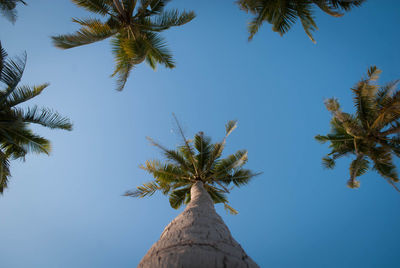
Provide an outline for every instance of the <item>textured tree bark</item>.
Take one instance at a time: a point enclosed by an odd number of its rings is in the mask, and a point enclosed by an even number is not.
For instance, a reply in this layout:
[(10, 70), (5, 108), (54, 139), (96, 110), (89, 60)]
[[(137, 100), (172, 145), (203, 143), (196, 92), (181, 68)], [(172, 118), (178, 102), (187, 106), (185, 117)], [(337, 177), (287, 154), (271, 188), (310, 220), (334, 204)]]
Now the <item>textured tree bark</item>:
[(150, 249), (138, 265), (139, 268), (196, 268), (205, 267), (209, 268), (224, 267), (234, 268), (255, 267), (259, 267), (244, 251), (231, 235), (229, 230), (219, 215), (215, 211), (214, 204), (209, 195), (204, 188), (202, 182), (196, 182), (191, 189), (191, 200), (183, 212), (174, 219), (164, 230), (159, 240)]

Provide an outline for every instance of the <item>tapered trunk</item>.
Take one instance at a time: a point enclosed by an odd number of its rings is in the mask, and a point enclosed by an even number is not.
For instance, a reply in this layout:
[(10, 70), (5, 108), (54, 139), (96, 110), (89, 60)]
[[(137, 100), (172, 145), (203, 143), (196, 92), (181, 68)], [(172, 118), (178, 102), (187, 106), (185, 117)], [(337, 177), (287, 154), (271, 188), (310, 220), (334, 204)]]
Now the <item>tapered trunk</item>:
[(173, 268), (177, 267), (182, 268), (194, 268), (205, 267), (209, 268), (220, 267), (240, 268), (245, 267), (259, 267), (244, 251), (231, 235), (229, 230), (219, 215), (215, 211), (214, 204), (209, 195), (204, 188), (202, 182), (197, 182), (192, 186), (191, 193), (191, 200), (183, 212), (174, 219), (164, 230), (158, 242), (154, 244), (140, 262), (138, 267), (143, 268)]

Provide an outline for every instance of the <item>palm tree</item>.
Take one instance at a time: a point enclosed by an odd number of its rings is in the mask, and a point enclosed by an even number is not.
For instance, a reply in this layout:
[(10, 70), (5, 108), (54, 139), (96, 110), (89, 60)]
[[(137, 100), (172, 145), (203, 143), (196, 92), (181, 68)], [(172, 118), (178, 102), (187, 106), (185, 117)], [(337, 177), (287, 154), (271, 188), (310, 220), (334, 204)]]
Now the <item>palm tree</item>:
[(20, 57), (13, 59), (7, 59), (7, 54), (0, 44), (0, 80), (5, 86), (4, 90), (0, 90), (0, 194), (3, 194), (4, 190), (7, 186), (10, 176), (9, 161), (12, 159), (23, 159), (29, 153), (43, 153), (50, 154), (50, 141), (34, 133), (29, 127), (31, 123), (54, 129), (72, 130), (72, 125), (68, 119), (59, 115), (58, 113), (46, 108), (41, 109), (36, 106), (25, 108), (18, 107), (18, 105), (27, 101), (41, 94), (48, 84), (43, 84), (36, 86), (18, 86), (23, 74), (26, 62), (26, 54)]
[(27, 5), (26, 4), (23, 0), (0, 0), (0, 11), (7, 19), (13, 23), (15, 23), (17, 17), (17, 13), (15, 9), (17, 5), (17, 3), (22, 3), (23, 5)]
[(143, 0), (138, 2), (137, 0), (71, 0), (77, 5), (89, 11), (105, 17), (104, 21), (92, 18), (84, 19), (79, 19), (75, 18), (72, 20), (81, 26), (80, 30), (73, 34), (61, 35), (52, 37), (55, 46), (62, 49), (67, 49), (100, 41), (111, 37), (112, 51), (115, 57), (116, 65), (114, 72), (111, 76), (117, 75), (117, 90), (122, 90), (124, 87), (131, 70), (137, 65), (145, 61), (149, 64), (151, 68), (155, 69), (158, 62), (168, 68), (174, 68), (175, 64), (171, 53), (167, 47), (166, 43), (159, 33), (174, 26), (180, 26), (189, 22), (195, 17), (194, 12), (179, 12), (176, 10), (164, 11), (165, 6), (169, 0)]
[(313, 15), (315, 6), (317, 7), (327, 14), (335, 17), (339, 17), (343, 16), (343, 11), (348, 12), (354, 7), (360, 6), (366, 0), (356, 0), (352, 1), (340, 0), (238, 0), (239, 7), (243, 10), (251, 13), (255, 16), (249, 24), (248, 28), (249, 34), (249, 40), (251, 40), (265, 21), (272, 24), (272, 30), (279, 33), (282, 36), (289, 31), (292, 26), (296, 23), (297, 19), (299, 19), (308, 37), (315, 43), (312, 32), (318, 29)]
[(400, 157), (400, 91), (396, 90), (399, 80), (391, 82), (381, 87), (373, 84), (379, 77), (381, 71), (372, 65), (368, 70), (366, 79), (362, 79), (352, 90), (354, 95), (354, 104), (356, 108), (356, 112), (354, 115), (342, 112), (337, 99), (332, 98), (325, 101), (326, 108), (332, 113), (331, 128), (331, 132), (325, 136), (317, 135), (316, 140), (322, 143), (326, 142), (330, 142), (331, 151), (327, 156), (323, 158), (323, 165), (327, 168), (331, 169), (335, 167), (335, 160), (344, 156), (350, 155), (354, 155), (355, 159), (350, 163), (350, 178), (347, 185), (351, 188), (357, 188), (361, 185), (357, 178), (365, 173), (371, 168), (376, 171), (389, 183), (398, 191), (396, 184), (399, 180), (397, 171), (393, 161), (394, 156)]
[(169, 150), (150, 139), (153, 145), (159, 148), (167, 159), (165, 163), (156, 160), (147, 162), (142, 168), (154, 176), (154, 181), (143, 184), (133, 191), (129, 191), (125, 195), (140, 198), (153, 195), (156, 191), (161, 191), (164, 195), (168, 195), (170, 204), (174, 209), (179, 208), (183, 203), (188, 204), (183, 212), (166, 227), (159, 241), (153, 246), (142, 260), (138, 267), (258, 267), (233, 238), (220, 216), (215, 212), (214, 203), (224, 203), (226, 209), (230, 212), (236, 214), (236, 210), (229, 206), (226, 195), (230, 190), (230, 184), (239, 187), (247, 184), (252, 178), (259, 174), (243, 168), (247, 160), (247, 150), (240, 150), (225, 158), (220, 158), (225, 145), (226, 139), (236, 127), (236, 121), (229, 121), (226, 126), (226, 134), (224, 139), (220, 142), (213, 144), (210, 139), (201, 132), (197, 133), (192, 141), (185, 138), (181, 128), (178, 123), (179, 130), (183, 138), (183, 145), (176, 150)]

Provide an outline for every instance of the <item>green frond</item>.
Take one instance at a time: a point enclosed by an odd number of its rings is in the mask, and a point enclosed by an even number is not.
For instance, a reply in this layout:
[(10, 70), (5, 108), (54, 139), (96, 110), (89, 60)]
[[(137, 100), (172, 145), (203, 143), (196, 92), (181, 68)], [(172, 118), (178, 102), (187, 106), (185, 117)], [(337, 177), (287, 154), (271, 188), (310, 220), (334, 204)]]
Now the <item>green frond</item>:
[(146, 59), (146, 63), (154, 70), (155, 70), (157, 66), (157, 62), (155, 60), (151, 55), (147, 55)]
[(138, 186), (136, 190), (132, 191), (128, 191), (123, 195), (137, 198), (142, 198), (148, 196), (152, 196), (156, 191), (160, 190), (160, 188), (157, 182), (147, 182), (149, 183), (145, 183), (141, 186)]
[(11, 176), (9, 168), (9, 161), (5, 154), (1, 151), (0, 152), (0, 194), (3, 194), (5, 189), (7, 188), (8, 182), (9, 177)]
[(318, 135), (317, 134), (314, 138), (320, 143), (322, 144), (330, 140), (329, 139), (327, 136)]
[(1, 146), (1, 150), (4, 151), (5, 156), (8, 158), (13, 159), (17, 159), (24, 158), (28, 152), (26, 150), (23, 146), (23, 143), (18, 144), (14, 141), (12, 142), (4, 141)]
[(177, 209), (182, 205), (183, 205), (185, 200), (190, 193), (191, 185), (188, 186), (180, 189), (179, 189), (172, 191), (171, 195), (170, 193), (169, 201), (172, 208)]
[(205, 136), (203, 132), (200, 132), (194, 136), (194, 146), (198, 153), (195, 157), (196, 157), (196, 162), (197, 160), (199, 170), (202, 171), (204, 170), (206, 164), (209, 160), (212, 149), (211, 138), (207, 136)]
[(2, 46), (0, 40), (0, 81), (2, 81), (2, 76), (3, 70), (4, 64), (5, 66), (6, 59), (8, 55), (5, 50)]
[(233, 215), (237, 215), (238, 213), (238, 211), (233, 208), (229, 205), (228, 204), (226, 201), (224, 204), (224, 209), (229, 213)]
[(179, 131), (179, 133), (184, 143), (184, 146), (179, 147), (179, 150), (184, 156), (192, 165), (194, 171), (194, 175), (199, 175), (198, 167), (196, 162), (194, 158), (195, 158), (195, 155), (192, 147), (186, 138), (184, 134), (181, 126), (175, 114), (174, 113), (172, 114)]
[(152, 145), (160, 149), (163, 153), (166, 158), (171, 161), (182, 169), (186, 171), (188, 171), (194, 173), (193, 167), (191, 167), (191, 164), (180, 151), (171, 150), (167, 149), (163, 146), (156, 142), (152, 139), (150, 137), (146, 137), (150, 142)]
[(12, 107), (24, 102), (25, 102), (39, 95), (39, 94), (50, 84), (46, 83), (41, 85), (31, 87), (26, 85), (24, 86), (18, 87), (8, 96), (6, 101), (8, 107)]
[(4, 102), (7, 97), (16, 87), (20, 81), (22, 77), (25, 67), (27, 58), (27, 54), (24, 52), (21, 57), (16, 57), (13, 59), (7, 59), (4, 63), (2, 70), (1, 76), (1, 80), (0, 81), (7, 85), (7, 86), (6, 90), (1, 91), (0, 94), (0, 103)]
[(139, 166), (141, 169), (145, 170), (151, 174), (158, 180), (168, 183), (177, 182), (188, 182), (189, 178), (187, 177), (187, 173), (178, 167), (172, 164), (168, 163), (164, 164), (159, 161), (155, 160), (151, 161), (147, 160), (144, 165)]
[(353, 179), (354, 179), (364, 174), (368, 171), (369, 167), (369, 161), (363, 156), (358, 156), (356, 159), (351, 162), (350, 167), (350, 178)]
[(240, 187), (249, 183), (251, 179), (263, 173), (254, 173), (250, 170), (246, 169), (240, 169), (242, 168), (234, 170), (234, 171), (231, 177), (229, 177), (230, 180), (235, 186)]
[(24, 1), (20, 0), (3, 0), (1, 1), (0, 2), (0, 13), (8, 20), (12, 23), (14, 24), (16, 22), (17, 14), (16, 8), (17, 4), (18, 3), (22, 3), (23, 5), (27, 5), (26, 4)]
[(322, 159), (322, 163), (325, 168), (329, 169), (333, 169), (335, 166), (335, 160), (333, 158), (327, 157), (323, 157)]
[(11, 131), (13, 135), (13, 140), (15, 144), (21, 147), (22, 147), (22, 151), (24, 151), (27, 153), (42, 153), (49, 154), (51, 149), (50, 142), (50, 141), (40, 136), (33, 134), (32, 130), (26, 129), (21, 129), (21, 130), (13, 132)]
[(376, 103), (378, 104), (379, 108), (382, 108), (389, 104), (392, 99), (393, 98), (390, 98), (392, 94), (399, 84), (400, 80), (395, 80), (393, 81), (388, 83), (380, 88), (376, 96)]
[(374, 164), (373, 168), (383, 177), (393, 182), (397, 182), (399, 181), (398, 174), (396, 168), (397, 167), (393, 164), (392, 159), (390, 155), (384, 155), (386, 156), (374, 160)]
[(175, 67), (175, 63), (173, 59), (172, 53), (170, 51), (167, 47), (167, 45), (163, 38), (159, 35), (155, 33), (151, 33), (149, 32), (143, 40), (143, 41), (146, 45), (147, 49), (147, 57), (151, 57), (152, 59), (158, 63), (162, 64), (167, 68), (173, 68)]
[(31, 123), (39, 124), (46, 127), (53, 129), (57, 129), (72, 130), (72, 124), (67, 117), (63, 117), (58, 113), (48, 108), (44, 108), (40, 109), (36, 106), (30, 107), (26, 109), (15, 108), (15, 112), (21, 116), (21, 118), (24, 122)]
[(206, 190), (210, 196), (214, 203), (225, 203), (227, 202), (227, 198), (224, 192), (224, 191), (221, 190), (217, 188), (210, 185), (205, 184), (204, 186)]
[(213, 177), (216, 178), (220, 178), (230, 174), (231, 171), (236, 168), (240, 168), (242, 166), (246, 163), (248, 159), (248, 155), (247, 150), (239, 150), (234, 154), (230, 155), (227, 157), (218, 162), (215, 167)]
[(180, 12), (177, 10), (169, 10), (171, 11), (166, 11), (161, 13), (154, 19), (150, 21), (151, 29), (151, 30), (156, 31), (160, 31), (168, 29), (171, 27), (180, 26), (185, 24), (189, 22), (195, 18), (195, 13), (191, 11), (192, 12)]
[(81, 25), (82, 25), (81, 29), (73, 34), (60, 35), (51, 37), (55, 46), (62, 49), (67, 49), (89, 44), (99, 41), (103, 40), (110, 37), (115, 34), (116, 34), (116, 30), (110, 28), (110, 26), (101, 22), (100, 20), (94, 19), (87, 19), (83, 20), (77, 19), (73, 19), (73, 21)]
[[(117, 90), (122, 91), (126, 83), (131, 71), (135, 65), (139, 63), (145, 59), (145, 55), (143, 55), (143, 52), (135, 51), (136, 46), (129, 47), (128, 44), (134, 42), (124, 38), (120, 35), (115, 36), (111, 41), (112, 45), (112, 51), (115, 57), (116, 65), (114, 72), (111, 76), (118, 76), (117, 81)], [(138, 52), (142, 54), (138, 55)]]
[(73, 3), (80, 7), (84, 8), (89, 11), (92, 12), (102, 15), (107, 15), (110, 11), (110, 2), (112, 1), (104, 0), (71, 0)]
[(169, 0), (149, 0), (149, 5), (153, 14), (160, 14), (164, 9), (167, 3), (171, 1)]
[(354, 1), (356, 4), (342, 3), (346, 1), (331, 0), (321, 1), (305, 1), (293, 0), (279, 1), (257, 0), (240, 0), (236, 2), (242, 10), (252, 13), (254, 16), (248, 26), (249, 40), (252, 39), (264, 22), (269, 22), (272, 26), (272, 30), (278, 33), (282, 36), (288, 32), (298, 19), (300, 19), (304, 30), (309, 38), (315, 43), (312, 32), (318, 29), (313, 15), (315, 6), (319, 7), (324, 12), (335, 17), (339, 17), (343, 15), (342, 11), (348, 11), (353, 7), (360, 6), (363, 1)]

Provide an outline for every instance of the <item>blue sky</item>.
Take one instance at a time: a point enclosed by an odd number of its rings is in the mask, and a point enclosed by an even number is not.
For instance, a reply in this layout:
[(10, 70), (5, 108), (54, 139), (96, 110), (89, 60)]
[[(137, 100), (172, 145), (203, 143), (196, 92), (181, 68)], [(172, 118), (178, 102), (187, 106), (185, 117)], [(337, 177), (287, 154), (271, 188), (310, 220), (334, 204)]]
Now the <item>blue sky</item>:
[(166, 7), (194, 10), (198, 17), (191, 23), (164, 33), (178, 65), (173, 71), (159, 67), (155, 73), (143, 63), (134, 70), (123, 92), (114, 91), (115, 81), (109, 77), (114, 67), (109, 41), (64, 51), (53, 48), (49, 36), (75, 31), (77, 27), (70, 18), (88, 15), (67, 0), (28, 0), (29, 6), (18, 8), (19, 18), (14, 26), (0, 17), (0, 40), (10, 55), (17, 55), (26, 50), (28, 54), (28, 62), (22, 83), (32, 85), (50, 81), (51, 86), (39, 97), (28, 103), (51, 107), (72, 119), (75, 128), (72, 132), (52, 131), (37, 127), (37, 131), (52, 140), (53, 150), (51, 156), (29, 155), (24, 162), (12, 162), (12, 177), (9, 188), (0, 199), (0, 267), (131, 267), (136, 265), (159, 236), (166, 225), (182, 211), (170, 208), (167, 197), (160, 195), (138, 200), (121, 196), (126, 191), (152, 178), (137, 167), (146, 160), (160, 157), (159, 151), (148, 143), (145, 137), (149, 136), (168, 147), (174, 147), (180, 142), (171, 114), (177, 115), (188, 138), (200, 130), (218, 140), (224, 136), (224, 125), (228, 120), (238, 119), (238, 128), (228, 139), (227, 154), (245, 148), (249, 151), (248, 168), (264, 172), (248, 186), (234, 190), (230, 196), (230, 204), (240, 212), (237, 216), (228, 215), (219, 204), (217, 209), (234, 236), (252, 258), (262, 267), (399, 267), (400, 259), (397, 248), (400, 237), (400, 195), (374, 172), (361, 176), (361, 189), (353, 190), (346, 187), (349, 160), (341, 160), (334, 171), (321, 168), (321, 157), (328, 152), (327, 145), (319, 145), (312, 137), (329, 132), (329, 116), (322, 103), (326, 97), (338, 97), (345, 111), (353, 112), (351, 88), (366, 72), (367, 67), (374, 64), (383, 70), (380, 83), (400, 78), (398, 26), (400, 22), (398, 1), (371, 1), (339, 19), (317, 12), (317, 23), (320, 30), (314, 34), (318, 44), (312, 44), (298, 24), (283, 38), (271, 31), (270, 25), (265, 25), (251, 43), (247, 42), (246, 22), (251, 18), (230, 1), (191, 1), (175, 0)]

